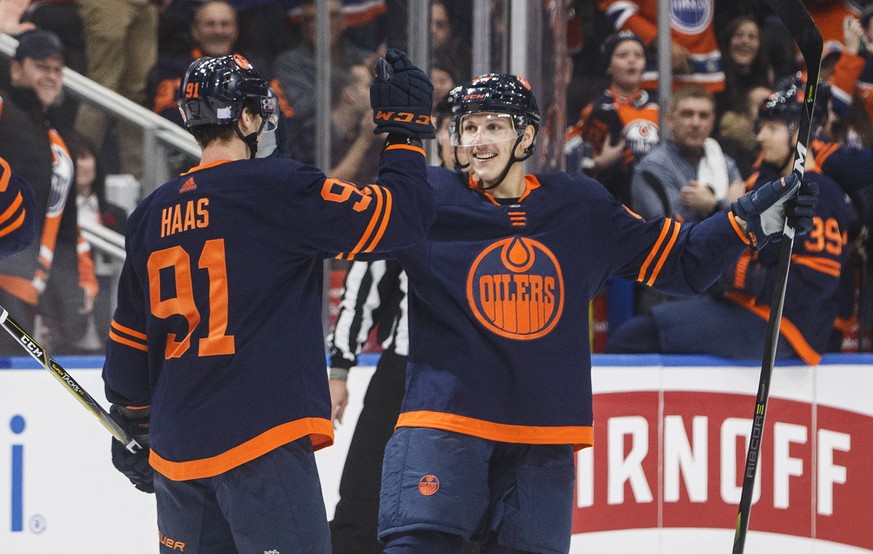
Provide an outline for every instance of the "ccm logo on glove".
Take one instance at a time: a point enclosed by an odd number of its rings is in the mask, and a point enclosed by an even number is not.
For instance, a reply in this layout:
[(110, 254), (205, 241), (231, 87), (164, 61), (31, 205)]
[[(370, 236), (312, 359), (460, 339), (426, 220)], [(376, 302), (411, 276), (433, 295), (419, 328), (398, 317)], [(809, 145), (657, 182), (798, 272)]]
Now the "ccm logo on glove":
[(402, 122), (407, 123), (411, 122), (416, 124), (425, 125), (430, 125), (432, 120), (431, 116), (426, 114), (418, 115), (408, 112), (392, 112), (394, 111), (384, 112), (380, 110), (375, 114), (375, 120)]

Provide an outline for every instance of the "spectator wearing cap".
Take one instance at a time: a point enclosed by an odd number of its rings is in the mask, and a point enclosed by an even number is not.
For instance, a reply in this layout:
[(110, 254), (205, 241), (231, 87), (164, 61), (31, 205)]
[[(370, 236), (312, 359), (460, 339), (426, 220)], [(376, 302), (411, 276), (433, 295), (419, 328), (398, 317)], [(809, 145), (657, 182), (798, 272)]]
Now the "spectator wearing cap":
[[(0, 91), (0, 156), (6, 159), (14, 172), (31, 184), (34, 192), (40, 240), (18, 254), (0, 261), (0, 303), (27, 329), (33, 329), (39, 301), (50, 277), (54, 261), (61, 256), (71, 256), (78, 271), (78, 282), (81, 292), (80, 309), (89, 313), (98, 288), (88, 244), (78, 235), (76, 210), (74, 200), (70, 201), (74, 176), (74, 163), (63, 136), (73, 130), (56, 127), (57, 107), (63, 88), (64, 48), (59, 38), (53, 33), (43, 30), (34, 30), (23, 34), (9, 68), (11, 87), (6, 91)], [(0, 355), (21, 355), (21, 348), (7, 336), (0, 339)]]
[(581, 111), (579, 120), (567, 132), (565, 151), (569, 169), (576, 171), (583, 170), (603, 183), (613, 196), (623, 203), (630, 204), (630, 185), (634, 165), (658, 144), (659, 138), (658, 120), (659, 108), (655, 95), (641, 88), (645, 63), (645, 44), (639, 36), (629, 31), (621, 31), (603, 44), (603, 66), (611, 81), (609, 87), (599, 95)]

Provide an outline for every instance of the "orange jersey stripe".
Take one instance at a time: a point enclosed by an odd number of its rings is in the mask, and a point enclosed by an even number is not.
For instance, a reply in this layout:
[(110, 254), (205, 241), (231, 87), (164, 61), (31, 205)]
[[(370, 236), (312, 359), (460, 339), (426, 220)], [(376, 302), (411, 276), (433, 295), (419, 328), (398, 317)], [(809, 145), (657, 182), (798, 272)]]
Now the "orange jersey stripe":
[(381, 240), (386, 230), (391, 217), (393, 202), (393, 196), (390, 190), (386, 189), (382, 189), (385, 195), (385, 206), (382, 212), (381, 223), (378, 230), (369, 245), (365, 248), (364, 252), (372, 252)]
[[(783, 316), (781, 319), (780, 334), (785, 338), (795, 351), (800, 358), (808, 365), (816, 365), (823, 357), (810, 346), (800, 331), (793, 323)], [(764, 320), (769, 321), (770, 313), (771, 309), (767, 306), (758, 306), (753, 299), (745, 295), (732, 293), (725, 293), (726, 298), (746, 308)]]
[(681, 223), (675, 222), (670, 240), (661, 255), (658, 262), (646, 284), (650, 286), (654, 283), (673, 247), (678, 237), (679, 231), (681, 227)]
[(810, 256), (792, 255), (792, 262), (805, 266), (822, 273), (835, 277), (839, 277), (841, 272), (841, 263), (837, 261), (829, 259)]
[[(653, 284), (673, 246), (678, 237), (679, 230), (682, 225), (670, 218), (666, 218), (661, 232), (655, 244), (650, 251), (645, 261), (641, 267), (637, 280), (650, 286)], [(657, 257), (657, 261), (648, 279), (645, 277), (649, 272), (650, 266)], [(657, 254), (661, 252), (660, 256)]]
[(135, 338), (141, 339), (143, 341), (147, 341), (147, 336), (145, 333), (137, 331), (128, 327), (124, 326), (120, 324), (117, 321), (113, 320), (111, 322), (111, 327), (123, 332)]
[(223, 160), (218, 160), (205, 164), (198, 165), (191, 168), (187, 171), (179, 175), (186, 175), (193, 172), (213, 167), (226, 163), (232, 162), (232, 160), (226, 159), (221, 159)]
[(636, 280), (640, 282), (644, 282), (644, 278), (649, 266), (654, 259), (656, 254), (668, 233), (671, 221), (668, 217), (665, 221), (660, 234), (656, 242), (640, 269), (638, 276)]
[(372, 235), (375, 228), (383, 212), (385, 200), (383, 196), (383, 188), (373, 185), (368, 185), (368, 189), (372, 191), (376, 201), (375, 204), (374, 212), (367, 227), (356, 245), (348, 254), (353, 256), (360, 252), (364, 247)]
[(448, 413), (428, 411), (415, 411), (400, 414), (396, 427), (423, 427), (440, 429), (502, 442), (528, 444), (572, 444), (576, 450), (592, 446), (594, 442), (593, 429), (589, 426), (530, 426), (503, 424)]
[(400, 150), (407, 150), (419, 153), (423, 156), (425, 156), (425, 152), (424, 152), (423, 148), (412, 145), (398, 144), (393, 144), (386, 147), (383, 151)]
[(0, 174), (0, 192), (5, 192), (8, 186), (11, 176), (11, 169), (7, 161), (0, 156), (0, 169), (2, 169), (2, 174)]
[(815, 153), (815, 158), (818, 165), (823, 166), (829, 157), (841, 147), (838, 143), (825, 143), (822, 141), (818, 140), (814, 142), (814, 146), (818, 147)]
[(110, 329), (109, 334), (109, 338), (117, 343), (125, 345), (141, 351), (147, 351), (147, 347), (146, 344), (137, 342), (121, 336), (116, 333), (115, 331)]
[(319, 418), (304, 418), (279, 425), (227, 451), (212, 457), (182, 462), (176, 462), (165, 459), (152, 450), (149, 459), (151, 466), (167, 478), (177, 481), (213, 477), (259, 457), (283, 445), (308, 435), (312, 441), (314, 450), (333, 445), (333, 428), (330, 420)]
[(7, 210), (0, 214), (0, 237), (4, 236), (16, 230), (23, 224), (26, 213), (22, 209), (15, 220), (9, 221), (15, 213), (19, 211), (23, 203), (23, 197), (20, 192), (19, 192)]

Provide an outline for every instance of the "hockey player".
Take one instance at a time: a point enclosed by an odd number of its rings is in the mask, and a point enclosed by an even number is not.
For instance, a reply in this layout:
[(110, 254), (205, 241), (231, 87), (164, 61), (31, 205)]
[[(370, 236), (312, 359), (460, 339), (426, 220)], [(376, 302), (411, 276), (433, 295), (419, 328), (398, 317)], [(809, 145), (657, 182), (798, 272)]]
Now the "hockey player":
[[(609, 339), (607, 352), (649, 352), (683, 354), (708, 354), (734, 358), (762, 359), (774, 285), (777, 278), (778, 246), (770, 245), (755, 252), (746, 252), (718, 287), (714, 287), (711, 294), (656, 306), (650, 313), (628, 321)], [(849, 216), (843, 194), (838, 184), (820, 172), (811, 154), (807, 163), (806, 179), (819, 188), (819, 201), (812, 220), (813, 225), (809, 235), (795, 240), (780, 329), (781, 336), (776, 353), (777, 358), (798, 357), (808, 364), (817, 364), (827, 347), (837, 313), (840, 276), (845, 256), (845, 238)], [(763, 161), (759, 170), (752, 178), (757, 190), (769, 180), (791, 173), (799, 118), (801, 113), (802, 83), (797, 79), (762, 102), (759, 113), (757, 138)]]
[(28, 184), (13, 174), (5, 159), (0, 158), (0, 258), (15, 254), (30, 245), (36, 237), (37, 230), (35, 213), (36, 209), (33, 192)]
[(371, 94), (377, 133), (388, 132), (376, 183), (361, 188), (326, 176), (318, 169), (286, 158), (254, 159), (260, 132), (274, 121), (276, 106), (261, 75), (241, 55), (199, 59), (191, 64), (182, 82), (180, 106), (187, 126), (202, 148), (201, 164), (161, 187), (141, 202), (128, 221), (125, 264), (120, 277), (118, 307), (112, 321), (103, 376), (112, 415), (148, 449), (132, 455), (118, 442), (112, 442), (112, 463), (141, 490), (156, 493), (161, 551), (222, 552), (330, 552), (330, 537), (313, 451), (332, 444), (331, 408), (321, 321), (322, 259), (342, 253), (385, 251), (409, 246), (421, 239), (434, 216), (434, 201), (427, 185), (421, 138), (433, 138), (431, 81), (401, 52), (392, 49), (377, 64)]
[[(438, 201), (437, 219), (422, 242), (395, 254), (409, 276), (410, 346), (405, 395), (396, 430), (386, 447), (382, 481), (379, 532), (389, 554), (460, 552), (463, 540), (478, 540), (488, 552), (568, 552), (574, 491), (574, 451), (593, 444), (588, 313), (588, 302), (611, 274), (622, 275), (674, 293), (694, 294), (703, 291), (751, 244), (760, 247), (781, 230), (789, 191), (797, 185), (795, 176), (770, 183), (696, 225), (683, 225), (669, 218), (645, 222), (614, 199), (602, 185), (582, 174), (525, 175), (522, 162), (532, 154), (541, 116), (527, 80), (511, 75), (488, 74), (452, 90), (454, 145), (467, 154), (469, 174), (429, 167), (429, 180)], [(788, 205), (788, 215), (801, 216), (800, 228), (808, 226), (815, 198), (804, 191)]]

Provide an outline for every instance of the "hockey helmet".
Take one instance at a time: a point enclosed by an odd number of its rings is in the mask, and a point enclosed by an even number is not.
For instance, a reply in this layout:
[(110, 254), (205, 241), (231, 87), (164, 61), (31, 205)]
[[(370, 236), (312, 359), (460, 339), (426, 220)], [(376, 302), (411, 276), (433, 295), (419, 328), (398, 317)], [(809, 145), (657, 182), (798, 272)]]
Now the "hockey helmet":
[(235, 54), (221, 57), (203, 57), (191, 63), (182, 81), (179, 96), (179, 107), (187, 129), (205, 125), (226, 125), (238, 120), (244, 107), (248, 106), (262, 116), (266, 124), (266, 130), (275, 129), (278, 119), (278, 108), (275, 95), (271, 95), (267, 83), (253, 66), (241, 55)]
[[(806, 94), (805, 88), (806, 82), (806, 75), (800, 72), (781, 80), (776, 86), (776, 91), (764, 100), (759, 107), (758, 114), (758, 120), (773, 120), (785, 122), (792, 131), (796, 129), (803, 111)], [(815, 97), (815, 106), (811, 128), (816, 129), (826, 121), (828, 113), (828, 108), (832, 94), (830, 87), (827, 83), (819, 81)]]
[(523, 77), (513, 75), (492, 73), (477, 77), (464, 85), (455, 88), (449, 93), (448, 100), (453, 114), (452, 139), (455, 144), (460, 144), (460, 122), (464, 115), (480, 113), (493, 113), (510, 115), (515, 131), (520, 137), (528, 125), (533, 125), (538, 132), (541, 116), (529, 82)]

